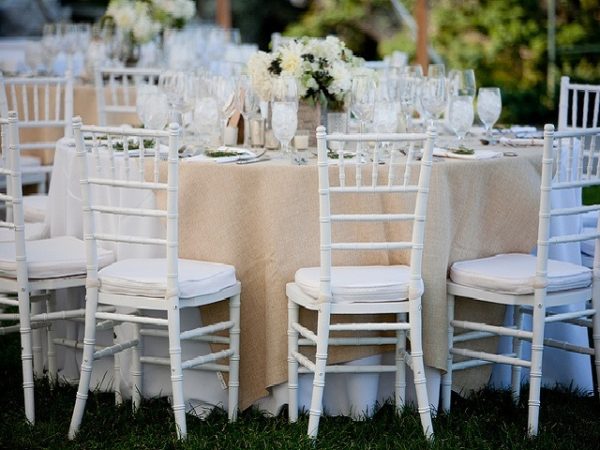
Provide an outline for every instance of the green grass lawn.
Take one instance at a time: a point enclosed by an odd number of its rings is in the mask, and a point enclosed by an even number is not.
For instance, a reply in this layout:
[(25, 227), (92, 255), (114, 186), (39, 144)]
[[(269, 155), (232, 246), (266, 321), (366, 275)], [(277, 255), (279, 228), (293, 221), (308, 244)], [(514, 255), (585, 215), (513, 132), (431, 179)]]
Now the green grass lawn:
[[(188, 415), (188, 440), (184, 443), (176, 441), (174, 424), (168, 402), (164, 399), (146, 400), (140, 410), (133, 416), (130, 402), (116, 408), (112, 394), (97, 393), (90, 396), (81, 432), (73, 443), (67, 440), (67, 431), (75, 397), (76, 387), (63, 385), (51, 390), (45, 379), (36, 382), (36, 425), (32, 427), (24, 421), (18, 336), (0, 337), (0, 378), (2, 382), (0, 393), (0, 448), (103, 449), (336, 449), (421, 449), (429, 447), (422, 434), (416, 411), (408, 407), (398, 418), (390, 404), (381, 405), (373, 417), (356, 423), (345, 417), (327, 417), (322, 420), (316, 448), (305, 436), (307, 419), (304, 415), (297, 424), (288, 425), (285, 413), (274, 416), (253, 409), (242, 413), (236, 423), (229, 424), (223, 410), (216, 410), (204, 421)], [(557, 388), (542, 391), (541, 433), (536, 439), (530, 440), (525, 437), (527, 411), (524, 404), (513, 406), (508, 392), (484, 389), (467, 399), (455, 398), (451, 415), (440, 414), (434, 420), (436, 437), (430, 449), (600, 449), (600, 404), (596, 398), (564, 389)]]

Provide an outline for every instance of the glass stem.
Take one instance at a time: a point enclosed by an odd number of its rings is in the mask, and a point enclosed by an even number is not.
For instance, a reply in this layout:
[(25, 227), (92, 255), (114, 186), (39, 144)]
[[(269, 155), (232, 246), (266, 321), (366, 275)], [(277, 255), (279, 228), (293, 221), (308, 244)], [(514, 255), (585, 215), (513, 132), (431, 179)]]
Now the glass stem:
[(249, 119), (247, 116), (243, 116), (244, 132), (243, 148), (248, 148), (249, 146), (250, 128), (249, 123)]

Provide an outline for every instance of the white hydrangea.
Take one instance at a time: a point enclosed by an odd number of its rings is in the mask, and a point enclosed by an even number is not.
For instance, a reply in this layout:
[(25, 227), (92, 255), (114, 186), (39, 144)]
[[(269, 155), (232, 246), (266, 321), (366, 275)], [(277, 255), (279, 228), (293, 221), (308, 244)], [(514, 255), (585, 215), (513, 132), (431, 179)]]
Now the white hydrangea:
[(352, 74), (345, 63), (339, 61), (333, 62), (330, 72), (331, 77), (332, 75), (332, 81), (329, 87), (329, 91), (335, 96), (339, 98), (343, 98), (345, 94), (351, 89), (352, 83)]
[(247, 64), (248, 74), (252, 82), (253, 87), (260, 98), (265, 101), (269, 100), (271, 96), (271, 91), (272, 79), (268, 69), (272, 61), (271, 55), (265, 52), (259, 51), (251, 56)]
[(133, 27), (132, 32), (135, 39), (140, 44), (148, 42), (156, 36), (159, 32), (161, 28), (160, 23), (153, 21), (148, 13), (139, 13), (136, 21)]
[(192, 18), (195, 14), (196, 10), (195, 3), (191, 0), (153, 0), (153, 4), (156, 9), (162, 11), (168, 15), (175, 19), (181, 19), (188, 20)]
[(120, 0), (113, 0), (109, 5), (106, 12), (107, 15), (112, 17), (117, 27), (121, 28), (127, 31), (132, 29), (137, 19), (136, 7), (138, 2), (132, 2)]
[(294, 41), (280, 48), (278, 53), (281, 60), (281, 69), (284, 74), (288, 74), (297, 78), (301, 76), (303, 70), (302, 59), (302, 55), (304, 51), (304, 46), (298, 42)]

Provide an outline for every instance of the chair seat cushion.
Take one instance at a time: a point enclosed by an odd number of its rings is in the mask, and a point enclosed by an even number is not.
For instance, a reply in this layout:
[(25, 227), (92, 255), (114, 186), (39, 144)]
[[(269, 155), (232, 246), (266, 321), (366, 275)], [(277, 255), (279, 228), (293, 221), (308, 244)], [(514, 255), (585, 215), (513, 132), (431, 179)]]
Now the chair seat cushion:
[(36, 194), (34, 195), (28, 195), (23, 197), (23, 204), (24, 218), (25, 222), (41, 222), (45, 221), (46, 214), (48, 202), (48, 194)]
[[(26, 253), (28, 268), (28, 275), (30, 279), (37, 279), (54, 278), (86, 274), (86, 260), (85, 245), (82, 240), (68, 236), (54, 238), (30, 241), (26, 241)], [(0, 274), (16, 279), (15, 242), (1, 242), (0, 247)], [(98, 249), (99, 266), (103, 267), (115, 260), (111, 250)]]
[[(30, 223), (25, 223), (25, 240), (34, 240), (43, 239), (47, 237), (48, 231), (45, 222), (34, 222)], [(15, 237), (14, 230), (4, 228), (0, 228), (0, 242), (9, 242), (14, 241)]]
[[(164, 297), (166, 288), (167, 259), (163, 258), (148, 259), (139, 258), (120, 260), (106, 267), (99, 272), (102, 293), (151, 297)], [(234, 285), (237, 281), (234, 267), (226, 264), (183, 259), (179, 259), (178, 265), (179, 291), (180, 298), (188, 298), (215, 293), (226, 288)]]
[(29, 167), (40, 166), (41, 164), (41, 158), (36, 156), (26, 155), (21, 155), (20, 158), (21, 166)]
[(584, 213), (581, 215), (582, 219), (582, 223), (583, 227), (596, 228), (598, 220), (598, 211), (591, 211)]
[[(338, 266), (331, 269), (332, 302), (340, 303), (401, 301), (408, 299), (409, 281), (409, 267), (405, 266)], [(295, 281), (302, 291), (314, 298), (318, 298), (320, 281), (320, 267), (298, 269), (295, 276)], [(419, 295), (423, 293), (423, 285), (421, 280)]]
[[(581, 243), (581, 252), (589, 256), (594, 256), (595, 252), (595, 242), (594, 238), (589, 240), (583, 241)], [(595, 233), (596, 231), (596, 226), (590, 227), (585, 227), (584, 225), (583, 232), (583, 233), (588, 234)]]
[[(456, 262), (450, 268), (450, 279), (457, 284), (503, 293), (517, 295), (526, 295), (534, 292), (533, 284), (536, 270), (536, 257), (530, 254), (501, 254), (486, 258)], [(553, 292), (586, 287), (591, 284), (592, 274), (588, 268), (567, 262), (548, 259), (548, 292)]]

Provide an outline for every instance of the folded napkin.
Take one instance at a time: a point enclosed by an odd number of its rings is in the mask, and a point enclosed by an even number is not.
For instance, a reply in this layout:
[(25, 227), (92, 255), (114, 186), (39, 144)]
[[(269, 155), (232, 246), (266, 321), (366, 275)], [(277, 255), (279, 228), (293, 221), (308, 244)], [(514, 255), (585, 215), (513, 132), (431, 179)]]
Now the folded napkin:
[(544, 141), (543, 139), (535, 138), (509, 138), (503, 137), (499, 139), (499, 143), (503, 145), (512, 146), (539, 146), (543, 145)]
[(236, 155), (227, 156), (223, 156), (213, 157), (206, 154), (201, 154), (189, 157), (182, 160), (186, 162), (197, 161), (212, 161), (218, 163), (228, 163), (235, 162), (241, 160), (247, 160), (255, 158), (258, 156), (255, 152), (244, 148), (238, 147), (221, 146), (214, 151), (219, 152), (236, 153)]
[(475, 150), (473, 154), (464, 154), (452, 152), (451, 150), (437, 147), (435, 147), (433, 151), (433, 156), (470, 160), (489, 159), (499, 157), (503, 154), (502, 153), (489, 150)]
[(511, 132), (516, 134), (519, 133), (532, 133), (537, 131), (536, 127), (532, 126), (520, 125), (514, 125), (510, 127)]

